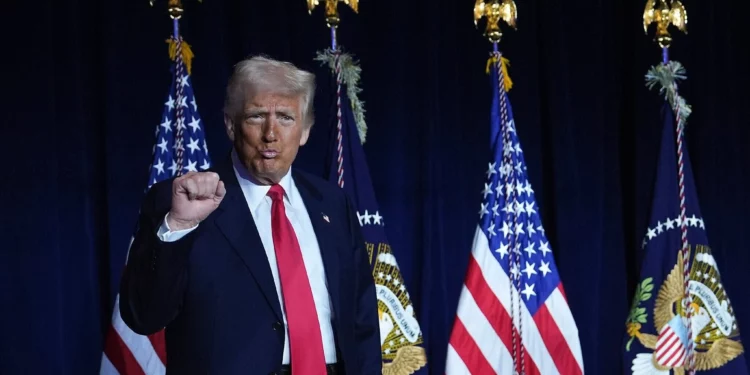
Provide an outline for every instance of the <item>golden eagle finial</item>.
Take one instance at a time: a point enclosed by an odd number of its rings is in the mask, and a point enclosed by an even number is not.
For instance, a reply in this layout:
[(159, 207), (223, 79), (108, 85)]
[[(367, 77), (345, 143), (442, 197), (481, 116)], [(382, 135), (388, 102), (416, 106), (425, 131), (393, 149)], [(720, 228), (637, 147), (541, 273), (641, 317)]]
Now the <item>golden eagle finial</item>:
[[(168, 8), (169, 14), (172, 19), (180, 19), (183, 13), (184, 13), (184, 9), (182, 4), (182, 0), (168, 0)], [(153, 6), (156, 0), (149, 0), (150, 6)], [(197, 1), (202, 3), (202, 0)]]
[(474, 19), (475, 27), (481, 17), (486, 17), (487, 21), (484, 34), (492, 43), (496, 43), (500, 41), (502, 34), (499, 25), (501, 19), (514, 29), (516, 29), (517, 11), (516, 5), (513, 0), (476, 0), (474, 8)]
[[(328, 27), (337, 27), (340, 22), (340, 18), (338, 12), (337, 6), (340, 1), (351, 7), (354, 12), (358, 14), (358, 6), (359, 0), (322, 0), (325, 1), (325, 8), (326, 22)], [(308, 12), (311, 13), (314, 8), (318, 5), (320, 0), (307, 0)]]
[(672, 38), (668, 30), (668, 26), (672, 25), (682, 32), (687, 33), (687, 13), (683, 4), (678, 0), (648, 0), (643, 15), (643, 21), (644, 31), (648, 33), (648, 26), (652, 23), (656, 23), (656, 40), (662, 48), (667, 48), (671, 45)]

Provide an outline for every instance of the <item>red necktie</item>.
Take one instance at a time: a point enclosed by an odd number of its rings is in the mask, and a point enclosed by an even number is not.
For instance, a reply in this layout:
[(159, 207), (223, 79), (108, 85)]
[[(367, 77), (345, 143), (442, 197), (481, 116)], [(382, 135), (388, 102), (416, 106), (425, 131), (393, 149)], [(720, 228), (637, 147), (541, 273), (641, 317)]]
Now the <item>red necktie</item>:
[(285, 213), (285, 208), (283, 200), (284, 190), (280, 185), (273, 185), (268, 193), (272, 200), (272, 234), (287, 319), (291, 361), (292, 373), (298, 375), (323, 375), (327, 373), (320, 328), (311, 288), (299, 244), (293, 228)]

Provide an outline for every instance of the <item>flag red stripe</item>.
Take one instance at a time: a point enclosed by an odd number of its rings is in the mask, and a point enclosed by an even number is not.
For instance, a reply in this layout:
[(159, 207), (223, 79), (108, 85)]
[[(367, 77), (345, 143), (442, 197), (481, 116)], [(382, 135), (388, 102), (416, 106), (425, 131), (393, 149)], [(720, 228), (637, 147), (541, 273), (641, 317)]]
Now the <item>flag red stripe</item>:
[(458, 316), (456, 317), (450, 339), (450, 343), (466, 366), (472, 374), (494, 374), (496, 373), (481, 351), (472, 337), (468, 332)]
[(164, 329), (154, 334), (148, 336), (148, 340), (149, 339), (157, 355), (160, 359), (162, 363), (166, 366), (167, 362), (166, 353), (166, 347), (164, 333)]
[[(471, 293), (479, 308), (486, 317), (496, 333), (511, 354), (513, 353), (512, 338), (512, 331), (508, 328), (512, 326), (512, 321), (510, 316), (493, 292), (487, 283), (481, 271), (479, 264), (472, 254), (469, 261), (469, 267), (465, 284), (467, 288)], [(540, 372), (533, 359), (529, 356), (528, 351), (524, 357), (526, 374), (531, 375), (539, 375)], [(513, 327), (518, 341), (520, 337), (515, 326)], [(520, 362), (517, 367), (520, 373)], [(520, 353), (516, 353), (519, 359), (520, 359)]]
[(107, 357), (120, 374), (127, 375), (146, 375), (138, 362), (112, 325), (110, 324), (106, 337), (104, 352)]
[(546, 304), (541, 304), (533, 318), (537, 326), (542, 337), (542, 340), (551, 356), (559, 373), (567, 375), (582, 375), (582, 371), (568, 343), (553, 318)]

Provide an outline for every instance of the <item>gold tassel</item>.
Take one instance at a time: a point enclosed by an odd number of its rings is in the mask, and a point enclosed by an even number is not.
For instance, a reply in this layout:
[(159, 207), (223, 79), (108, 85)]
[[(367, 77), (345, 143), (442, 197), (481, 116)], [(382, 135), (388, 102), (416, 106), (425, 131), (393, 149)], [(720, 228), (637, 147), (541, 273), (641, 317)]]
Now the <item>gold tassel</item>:
[[(194, 57), (194, 55), (189, 44), (183, 40), (181, 44), (182, 44), (182, 58), (187, 70), (189, 76), (191, 74), (192, 64), (192, 60)], [(176, 56), (177, 44), (175, 39), (171, 38), (166, 40), (169, 46), (169, 55), (171, 60), (176, 62)]]
[[(506, 92), (510, 91), (512, 89), (513, 83), (509, 75), (508, 67), (511, 65), (508, 59), (504, 57), (501, 57), (501, 67), (504, 79), (504, 88)], [(489, 74), (491, 67), (497, 63), (497, 59), (495, 56), (491, 56), (488, 60), (486, 66), (486, 74)]]

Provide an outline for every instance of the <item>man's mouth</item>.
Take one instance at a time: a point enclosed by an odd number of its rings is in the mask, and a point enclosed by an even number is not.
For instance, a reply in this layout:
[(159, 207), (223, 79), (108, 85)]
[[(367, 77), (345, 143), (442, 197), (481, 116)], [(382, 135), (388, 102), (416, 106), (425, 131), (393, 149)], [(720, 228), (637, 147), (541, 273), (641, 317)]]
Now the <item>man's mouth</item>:
[(266, 159), (272, 159), (276, 157), (279, 153), (278, 151), (274, 150), (263, 150), (259, 153)]

